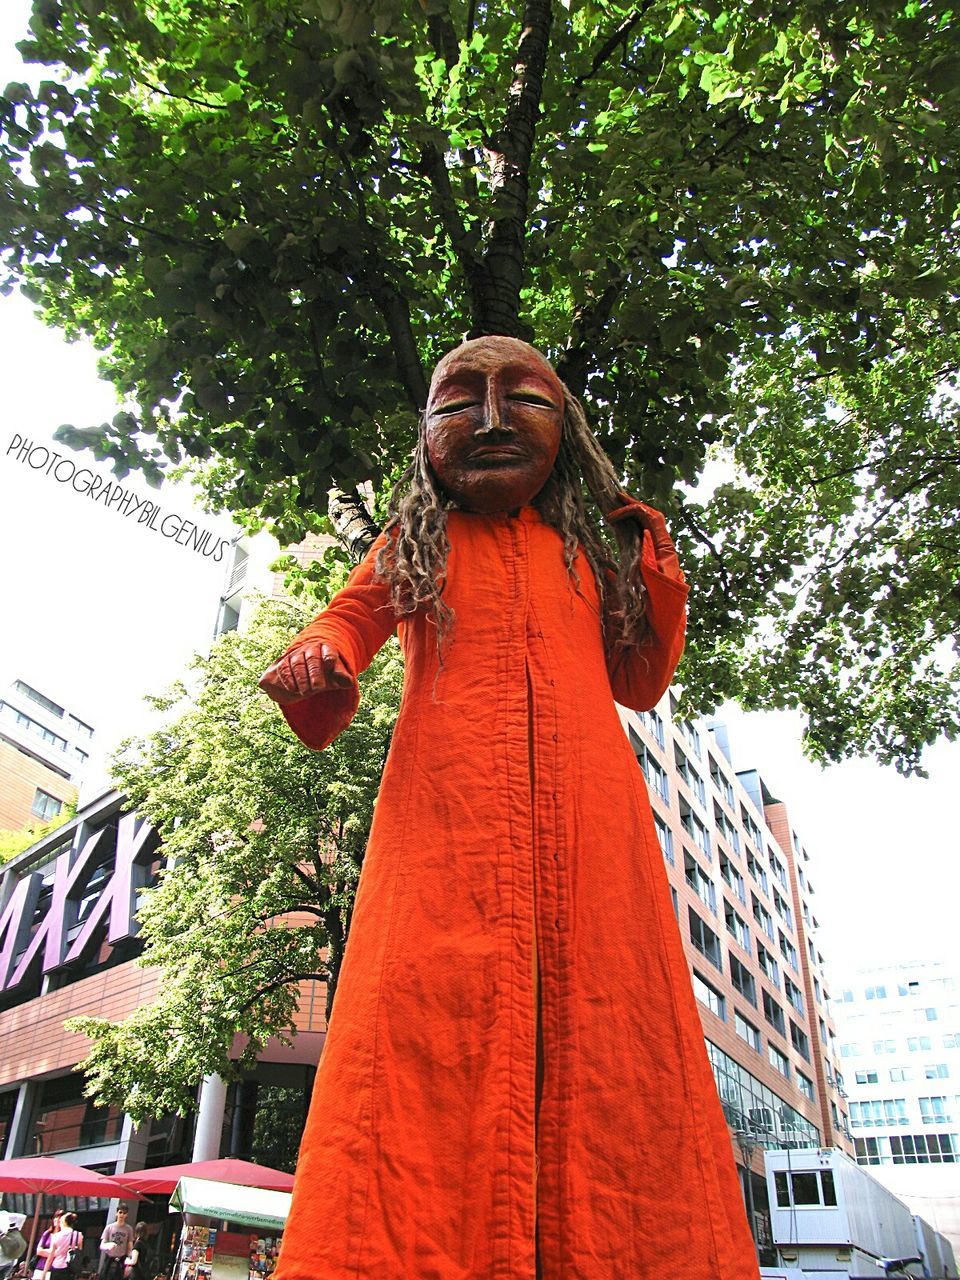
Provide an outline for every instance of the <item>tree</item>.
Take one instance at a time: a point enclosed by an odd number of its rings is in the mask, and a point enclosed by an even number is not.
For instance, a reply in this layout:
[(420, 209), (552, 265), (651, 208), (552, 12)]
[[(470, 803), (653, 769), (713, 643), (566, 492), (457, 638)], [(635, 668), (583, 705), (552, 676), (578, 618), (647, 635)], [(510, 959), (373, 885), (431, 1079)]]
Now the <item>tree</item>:
[(682, 673), (689, 710), (735, 695), (747, 706), (799, 706), (808, 717), (808, 751), (825, 760), (868, 750), (910, 771), (927, 742), (958, 727), (958, 535), (956, 173), (960, 58), (952, 8), (941, 0), (758, 0), (751, 4), (526, 0), (506, 10), (465, 0), (424, 0), (412, 14), (394, 0), (157, 0), (37, 0), (24, 55), (54, 68), (37, 92), (12, 84), (0, 104), (0, 142), (10, 166), (0, 218), (7, 288), (18, 282), (52, 324), (94, 337), (126, 406), (110, 424), (63, 428), (62, 438), (158, 480), (167, 461), (187, 463), (214, 504), (273, 522), (282, 539), (317, 525), (330, 484), (383, 483), (408, 453), (430, 363), (462, 333), (506, 332), (535, 339), (586, 404), (602, 440), (632, 488), (668, 509), (693, 586), (692, 634)]
[(20, 830), (0, 829), (0, 864), (12, 859), (32, 845), (68, 822), (76, 813), (76, 802), (67, 802), (63, 806), (59, 814), (45, 822), (29, 822)]
[[(207, 656), (193, 660), (193, 678), (152, 701), (165, 718), (162, 726), (144, 739), (126, 741), (114, 763), (114, 779), (133, 807), (151, 821), (161, 835), (169, 866), (141, 906), (142, 963), (161, 969), (162, 979), (157, 1000), (118, 1023), (79, 1017), (68, 1024), (94, 1041), (84, 1065), (89, 1090), (99, 1103), (121, 1105), (136, 1119), (193, 1106), (197, 1084), (210, 1071), (230, 1077), (253, 1061), (271, 1035), (289, 1043), (300, 983), (314, 978), (327, 984), (327, 1016), (332, 1005), (380, 775), (399, 702), (401, 658), (395, 641), (384, 648), (363, 678), (361, 707), (351, 725), (322, 754), (305, 749), (286, 727), (276, 707), (255, 687), (258, 677), (314, 611), (268, 599), (255, 612), (247, 630), (221, 636)], [(238, 1035), (245, 1045), (239, 1058), (231, 1057)]]

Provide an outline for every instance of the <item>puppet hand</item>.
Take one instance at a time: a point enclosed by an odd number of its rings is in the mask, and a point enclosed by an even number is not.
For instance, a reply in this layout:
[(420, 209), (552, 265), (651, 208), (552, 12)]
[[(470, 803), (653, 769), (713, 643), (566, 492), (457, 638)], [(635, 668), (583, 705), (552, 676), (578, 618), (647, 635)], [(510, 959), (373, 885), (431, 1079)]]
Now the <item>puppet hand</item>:
[(624, 505), (607, 514), (606, 519), (611, 523), (630, 518), (635, 519), (649, 533), (660, 571), (669, 577), (682, 580), (682, 574), (674, 546), (667, 530), (665, 519), (659, 511), (623, 493)]
[(335, 648), (325, 643), (310, 642), (284, 655), (266, 671), (258, 685), (271, 699), (282, 705), (293, 703), (323, 692), (353, 687), (354, 681)]

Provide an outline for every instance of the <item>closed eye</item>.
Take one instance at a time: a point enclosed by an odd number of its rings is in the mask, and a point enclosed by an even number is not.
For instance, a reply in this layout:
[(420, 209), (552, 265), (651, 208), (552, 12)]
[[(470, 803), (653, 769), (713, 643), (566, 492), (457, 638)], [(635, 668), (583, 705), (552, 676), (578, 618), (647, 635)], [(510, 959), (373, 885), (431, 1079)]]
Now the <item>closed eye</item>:
[(454, 401), (438, 406), (434, 410), (435, 413), (441, 415), (451, 414), (459, 412), (465, 409), (478, 406), (480, 402), (472, 399), (464, 399)]
[(541, 407), (553, 409), (557, 407), (554, 402), (547, 398), (531, 392), (522, 391), (509, 394), (506, 398), (510, 401), (529, 404)]

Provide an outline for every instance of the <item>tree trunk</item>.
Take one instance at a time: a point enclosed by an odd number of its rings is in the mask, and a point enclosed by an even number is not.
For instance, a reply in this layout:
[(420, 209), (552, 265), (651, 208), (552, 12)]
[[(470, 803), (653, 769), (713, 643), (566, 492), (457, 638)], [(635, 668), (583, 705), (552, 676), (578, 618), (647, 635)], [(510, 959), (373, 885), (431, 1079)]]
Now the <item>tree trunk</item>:
[(356, 564), (360, 562), (380, 533), (380, 529), (371, 516), (360, 494), (356, 489), (349, 493), (333, 486), (328, 492), (328, 513), (337, 535)]

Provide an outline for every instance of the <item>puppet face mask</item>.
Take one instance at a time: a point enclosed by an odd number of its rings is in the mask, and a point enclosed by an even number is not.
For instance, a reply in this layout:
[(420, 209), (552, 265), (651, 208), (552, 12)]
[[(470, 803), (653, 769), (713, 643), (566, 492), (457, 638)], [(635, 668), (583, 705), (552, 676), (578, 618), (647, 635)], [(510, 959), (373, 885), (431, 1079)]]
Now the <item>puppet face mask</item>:
[(484, 514), (514, 510), (531, 502), (545, 484), (553, 468), (559, 448), (564, 407), (563, 386), (546, 359), (524, 342), (504, 337), (486, 337), (467, 342), (442, 359), (433, 375), (425, 418), (425, 438), (429, 460), (445, 493), (463, 509)]

